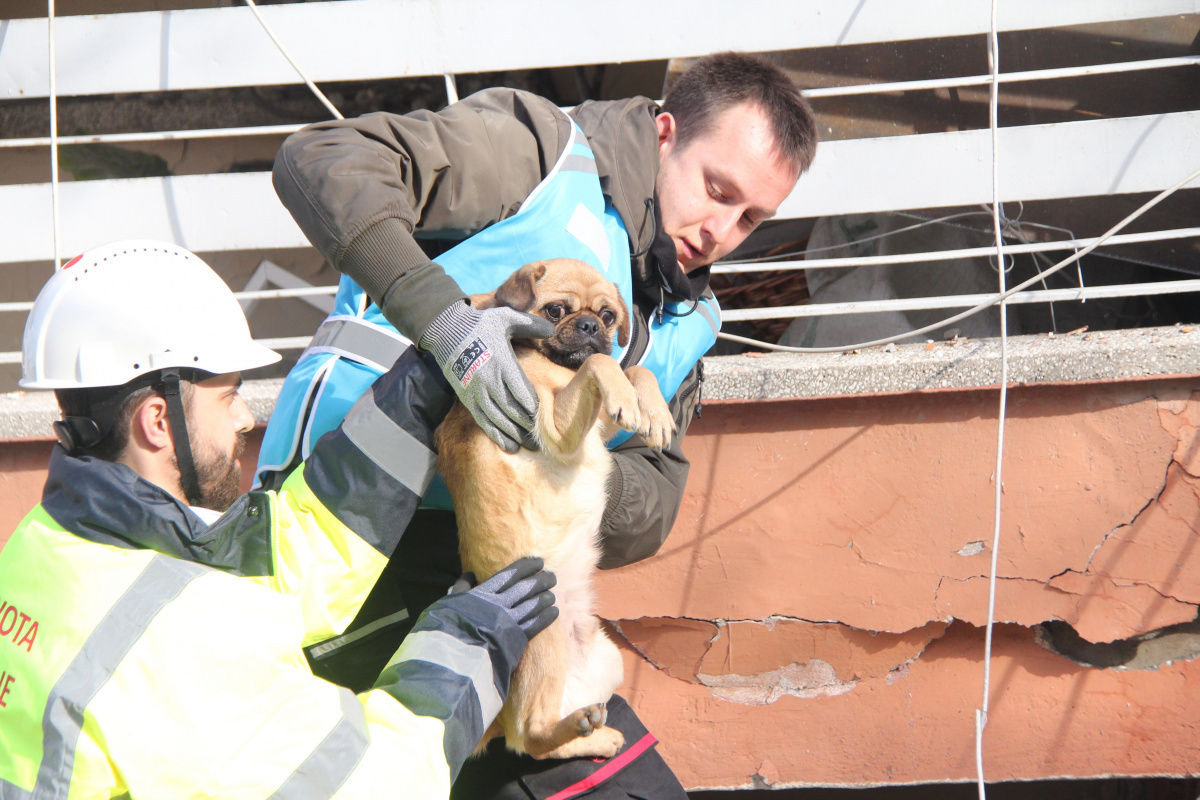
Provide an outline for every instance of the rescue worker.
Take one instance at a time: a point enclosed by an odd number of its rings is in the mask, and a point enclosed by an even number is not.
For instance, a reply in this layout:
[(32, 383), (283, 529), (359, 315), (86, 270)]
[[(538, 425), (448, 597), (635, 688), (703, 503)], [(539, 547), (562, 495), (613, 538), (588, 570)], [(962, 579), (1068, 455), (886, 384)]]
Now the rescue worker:
[[(617, 355), (624, 367), (638, 362), (653, 369), (679, 428), (669, 447), (654, 452), (636, 436), (619, 436), (610, 443), (613, 461), (601, 531), (601, 568), (619, 567), (649, 557), (661, 547), (678, 513), (689, 470), (681, 442), (700, 399), (701, 355), (715, 342), (721, 311), (708, 287), (710, 264), (733, 250), (780, 206), (815, 156), (816, 136), (812, 112), (800, 92), (780, 70), (754, 55), (723, 53), (700, 60), (677, 81), (661, 107), (647, 98), (582, 103), (566, 114), (547, 99), (512, 89), (487, 89), (436, 113), (378, 114), (310, 126), (286, 139), (273, 167), (276, 192), (314, 246), (343, 274), (334, 311), (287, 379), (260, 452), (258, 479), (268, 487), (284, 479), (323, 432), (332, 428), (369, 381), (411, 343), (434, 356), (458, 396), (492, 440), (511, 452), (525, 443), (537, 402), (502, 332), (488, 328), (466, 295), (492, 290), (518, 266), (538, 258), (572, 256), (593, 264), (618, 285), (631, 308), (631, 344)], [(405, 625), (385, 623), (400, 609), (417, 610), (436, 599), (459, 570), (453, 511), (435, 482), (401, 547), (350, 629), (373, 626), (377, 646), (325, 650), (317, 672), (352, 687), (370, 679)], [(455, 364), (464, 352), (487, 352), (487, 360), (466, 385), (455, 379)], [(636, 742), (644, 729), (617, 697), (618, 714), (610, 711), (610, 725), (630, 719), (626, 742)], [(653, 796), (683, 796), (677, 782)], [(481, 785), (468, 795), (474, 800), (491, 796)], [(504, 789), (523, 798), (530, 787)], [(515, 771), (527, 775), (535, 766), (525, 762)], [(489, 775), (506, 773), (489, 760)]]
[[(341, 428), (325, 437), (279, 491), (238, 495), (243, 435), (255, 422), (239, 392), (242, 372), (278, 361), (279, 355), (253, 342), (240, 306), (222, 280), (193, 253), (163, 242), (123, 241), (89, 250), (52, 276), (35, 301), (24, 334), (22, 387), (55, 390), (63, 412), (41, 504), (29, 513), (0, 552), (0, 799), (52, 797), (446, 797), (459, 769), (499, 710), (526, 641), (556, 618), (551, 576), (535, 558), (523, 559), (473, 589), (467, 575), (425, 612), (369, 690), (357, 695), (312, 675), (301, 646), (341, 635), (394, 549), (433, 469), (432, 432), (453, 400), (438, 371), (412, 349), (362, 397)], [(544, 334), (544, 325), (508, 310), (495, 318), (525, 336)]]

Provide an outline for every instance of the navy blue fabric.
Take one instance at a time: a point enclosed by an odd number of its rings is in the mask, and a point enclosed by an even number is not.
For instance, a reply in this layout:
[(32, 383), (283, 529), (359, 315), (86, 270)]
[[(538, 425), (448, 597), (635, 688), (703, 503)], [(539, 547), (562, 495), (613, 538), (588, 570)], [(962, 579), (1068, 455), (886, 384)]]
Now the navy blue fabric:
[(484, 734), (486, 726), (480, 716), (480, 703), (474, 687), (469, 680), (444, 667), (424, 661), (405, 661), (388, 668), (380, 677), (376, 687), (385, 691), (416, 715), (439, 719), (444, 723), (443, 749), (451, 774), (451, 781), (456, 778), (462, 766)]
[[(470, 678), (429, 662), (412, 660), (397, 663), (387, 668), (375, 683), (376, 688), (387, 692), (415, 714), (441, 719), (445, 725), (444, 750), (452, 776), (457, 776), (460, 767), (483, 736), (487, 726), (480, 716), (480, 701)], [(428, 608), (414, 627), (413, 632), (436, 631), (450, 636), (472, 647), (477, 647), (490, 658), (495, 686), (501, 698), (507, 698), (512, 674), (527, 644), (525, 634), (503, 609), (468, 592), (444, 597)]]
[[(421, 500), (420, 496), (377, 467), (339, 427), (323, 437), (304, 466), (304, 478), (316, 497), (348, 527), (386, 556), (391, 556)], [(436, 452), (432, 436), (452, 405), (454, 398), (432, 358), (410, 347), (389, 371), (375, 382), (371, 389), (377, 407), (402, 429), (432, 452)]]
[(242, 496), (211, 526), (202, 521), (188, 506), (159, 487), (142, 478), (125, 465), (84, 456), (69, 456), (61, 446), (54, 446), (43, 492), (42, 507), (64, 529), (91, 542), (127, 548), (147, 549), (243, 576), (263, 576), (271, 573), (271, 551), (268, 498), (258, 492)]

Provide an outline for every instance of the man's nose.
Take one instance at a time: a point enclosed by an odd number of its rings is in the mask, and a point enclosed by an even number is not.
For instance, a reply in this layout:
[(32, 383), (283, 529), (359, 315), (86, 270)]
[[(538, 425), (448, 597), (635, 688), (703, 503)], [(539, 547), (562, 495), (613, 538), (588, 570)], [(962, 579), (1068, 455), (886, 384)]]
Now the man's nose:
[(740, 214), (739, 210), (735, 208), (722, 208), (709, 216), (703, 228), (715, 245), (720, 245), (728, 239), (735, 227)]
[(239, 432), (248, 432), (253, 429), (255, 422), (254, 418), (245, 401), (239, 394), (234, 402), (234, 406), (233, 410), (234, 416), (235, 430)]

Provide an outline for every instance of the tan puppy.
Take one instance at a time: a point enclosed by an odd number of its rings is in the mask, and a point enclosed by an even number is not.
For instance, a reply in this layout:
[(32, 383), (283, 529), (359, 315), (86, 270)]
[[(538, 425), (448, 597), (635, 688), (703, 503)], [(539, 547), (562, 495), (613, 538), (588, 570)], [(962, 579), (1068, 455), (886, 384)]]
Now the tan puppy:
[(623, 372), (610, 354), (614, 336), (623, 347), (629, 336), (629, 315), (616, 287), (591, 266), (571, 259), (556, 259), (523, 266), (492, 294), (471, 297), (478, 309), (501, 305), (543, 316), (556, 324), (556, 335), (544, 340), (513, 340), (519, 362), (538, 393), (540, 405), (534, 431), (540, 449), (508, 455), (485, 436), (462, 405), (456, 403), (438, 433), (439, 468), (451, 492), (457, 516), (463, 567), (482, 581), (521, 556), (539, 555), (558, 578), (555, 594), (561, 617), (531, 642), (514, 675), (508, 700), (483, 742), (503, 731), (510, 749), (540, 758), (611, 757), (624, 745), (623, 735), (605, 726), (605, 704), (624, 678), (621, 656), (593, 615), (592, 575), (598, 559), (598, 534), (606, 499), (606, 480), (613, 463), (604, 442), (621, 427), (641, 434), (648, 445), (660, 449), (669, 443), (675, 424), (652, 373), (637, 365)]

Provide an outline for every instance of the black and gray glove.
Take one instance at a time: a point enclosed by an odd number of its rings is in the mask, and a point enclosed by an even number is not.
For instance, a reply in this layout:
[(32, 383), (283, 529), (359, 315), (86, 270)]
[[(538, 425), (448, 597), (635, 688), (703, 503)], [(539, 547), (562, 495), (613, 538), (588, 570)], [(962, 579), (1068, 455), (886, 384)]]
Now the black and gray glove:
[(555, 333), (555, 326), (548, 320), (501, 307), (480, 311), (464, 303), (455, 303), (434, 319), (418, 343), (421, 348), (432, 353), (458, 397), (487, 436), (508, 453), (514, 453), (529, 440), (538, 406), (536, 393), (521, 369), (511, 346), (511, 337), (544, 338)]
[(450, 589), (448, 594), (452, 595), (467, 592), (504, 610), (530, 639), (550, 625), (559, 615), (559, 610), (555, 605), (555, 596), (548, 590), (557, 584), (553, 573), (543, 569), (544, 563), (541, 558), (530, 556), (521, 559), (498, 572), (482, 584), (476, 586), (474, 573), (465, 573)]

